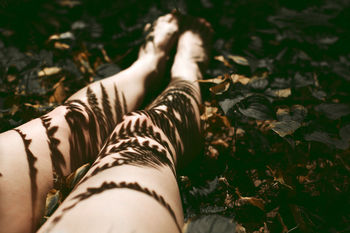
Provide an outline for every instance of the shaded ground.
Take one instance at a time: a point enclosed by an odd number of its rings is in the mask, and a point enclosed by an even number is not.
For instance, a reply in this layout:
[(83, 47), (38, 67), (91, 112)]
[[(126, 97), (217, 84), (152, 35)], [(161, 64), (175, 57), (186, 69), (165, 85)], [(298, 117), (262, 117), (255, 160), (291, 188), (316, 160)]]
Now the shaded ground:
[[(348, 1), (342, 0), (305, 1), (297, 6), (288, 1), (261, 1), (246, 0), (228, 1), (200, 0), (163, 2), (149, 1), (103, 1), (89, 0), (85, 1), (63, 0), (52, 1), (0, 0), (0, 130), (4, 131), (19, 125), (52, 109), (77, 90), (89, 83), (124, 69), (136, 58), (138, 47), (143, 41), (142, 29), (144, 24), (176, 7), (183, 13), (204, 17), (211, 22), (216, 32), (211, 65), (205, 76), (209, 81), (202, 83), (204, 99), (202, 120), (204, 126), (205, 150), (179, 177), (186, 218), (191, 220), (187, 232), (212, 229), (212, 232), (230, 232), (228, 228), (236, 228), (236, 232), (350, 232), (349, 158), (350, 120), (350, 59), (349, 32), (350, 10)], [(47, 214), (51, 213), (88, 166), (88, 164), (71, 176), (50, 197)]]

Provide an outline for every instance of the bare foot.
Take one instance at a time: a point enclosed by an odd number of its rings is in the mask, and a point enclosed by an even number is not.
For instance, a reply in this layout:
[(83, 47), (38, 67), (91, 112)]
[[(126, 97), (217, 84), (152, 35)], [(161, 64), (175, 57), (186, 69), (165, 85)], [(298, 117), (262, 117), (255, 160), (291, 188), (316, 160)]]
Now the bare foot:
[(153, 56), (161, 58), (168, 55), (167, 54), (174, 44), (177, 38), (179, 30), (178, 22), (177, 17), (171, 13), (160, 17), (153, 23), (152, 27), (151, 24), (147, 24), (144, 31), (150, 31), (146, 38), (146, 42), (140, 49), (139, 54), (139, 58), (143, 58), (145, 56)]
[(185, 79), (189, 81), (195, 81), (202, 78), (202, 72), (206, 67), (208, 63), (209, 59), (209, 53), (211, 40), (213, 33), (211, 26), (205, 19), (201, 18), (189, 18), (184, 20), (188, 25), (182, 34), (180, 35), (177, 47), (177, 52), (175, 57), (174, 64), (171, 71), (172, 77), (181, 78)]

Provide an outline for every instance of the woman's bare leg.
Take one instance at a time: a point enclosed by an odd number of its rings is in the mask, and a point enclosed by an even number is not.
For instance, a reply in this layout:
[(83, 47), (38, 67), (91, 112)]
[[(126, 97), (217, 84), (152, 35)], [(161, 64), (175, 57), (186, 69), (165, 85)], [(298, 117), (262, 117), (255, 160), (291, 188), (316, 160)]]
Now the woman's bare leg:
[(197, 140), (200, 141), (199, 103), (201, 98), (197, 81), (202, 75), (198, 64), (207, 61), (207, 52), (204, 48), (203, 37), (207, 38), (211, 33), (208, 23), (203, 20), (194, 20), (193, 26), (181, 35), (178, 44), (178, 50), (172, 70), (172, 80), (168, 87), (147, 110), (128, 113), (117, 126), (103, 147), (96, 161), (86, 175), (58, 209), (38, 232), (85, 232), (140, 232), (165, 233), (180, 232), (183, 224), (183, 212), (177, 183), (175, 166), (183, 158), (190, 155), (194, 148), (198, 149)]
[(90, 161), (94, 161), (106, 138), (121, 120), (124, 114), (137, 109), (142, 101), (146, 91), (146, 85), (154, 83), (164, 70), (167, 54), (176, 40), (178, 29), (177, 19), (172, 13), (158, 19), (155, 24), (154, 30), (149, 36), (148, 40), (140, 50), (138, 60), (129, 68), (113, 76), (92, 84), (78, 92), (68, 99), (66, 103), (41, 117), (0, 135), (0, 231), (8, 233), (15, 232), (33, 232), (37, 227), (38, 221), (42, 215), (47, 192), (53, 187), (53, 171), (60, 176), (66, 176), (74, 169)]

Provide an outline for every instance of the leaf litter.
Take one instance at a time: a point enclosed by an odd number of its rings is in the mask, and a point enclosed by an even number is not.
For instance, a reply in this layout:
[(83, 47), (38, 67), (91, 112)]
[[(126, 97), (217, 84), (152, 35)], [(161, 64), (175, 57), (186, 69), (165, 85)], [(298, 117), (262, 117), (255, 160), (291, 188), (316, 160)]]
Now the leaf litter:
[[(165, 4), (147, 0), (140, 3), (133, 0), (125, 2), (107, 1), (101, 4), (95, 0), (79, 1), (64, 0), (47, 3), (22, 1), (20, 8), (17, 2), (9, 2), (0, 9), (0, 121), (1, 132), (10, 129), (51, 110), (80, 88), (93, 81), (112, 75), (129, 66), (137, 58), (137, 48), (143, 41), (142, 31), (144, 24), (176, 7), (183, 13), (205, 17), (214, 27), (216, 34), (213, 44), (213, 58), (204, 80), (200, 81), (204, 101), (201, 118), (203, 124), (204, 150), (187, 167), (180, 171), (179, 184), (183, 199), (184, 212), (190, 232), (208, 232), (213, 229), (236, 232), (345, 232), (349, 227), (349, 179), (350, 69), (350, 49), (348, 45), (349, 2), (344, 0), (305, 1), (296, 3), (269, 1), (176, 1)], [(64, 199), (87, 169), (87, 164), (65, 179), (47, 196), (46, 219)], [(26, 14), (19, 14), (19, 8), (28, 9)]]

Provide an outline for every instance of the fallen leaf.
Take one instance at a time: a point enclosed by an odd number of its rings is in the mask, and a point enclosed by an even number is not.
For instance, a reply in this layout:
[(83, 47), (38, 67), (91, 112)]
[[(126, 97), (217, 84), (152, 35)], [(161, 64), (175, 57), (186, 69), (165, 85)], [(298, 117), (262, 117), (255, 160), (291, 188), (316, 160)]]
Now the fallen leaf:
[(70, 32), (64, 32), (66, 33), (56, 34), (55, 34), (49, 37), (48, 41), (54, 40), (65, 39), (69, 39), (74, 40), (75, 38), (74, 34)]
[(7, 76), (7, 81), (10, 83), (16, 80), (16, 76), (11, 74), (10, 74), (8, 75)]
[(239, 82), (240, 83), (244, 85), (248, 84), (250, 80), (251, 79), (243, 75), (233, 74), (232, 73), (231, 78), (232, 82), (235, 83)]
[(212, 93), (217, 94), (215, 95), (221, 94), (225, 92), (229, 89), (230, 85), (230, 82), (229, 81), (225, 81), (225, 82), (219, 84), (209, 88), (209, 89)]
[(217, 159), (219, 157), (219, 153), (217, 149), (210, 145), (207, 149), (208, 149), (209, 153), (208, 153), (210, 158), (213, 159)]
[(217, 145), (222, 146), (226, 148), (230, 147), (229, 146), (229, 144), (222, 139), (218, 139), (210, 143), (213, 145)]
[(249, 80), (249, 86), (250, 86), (254, 89), (261, 90), (265, 89), (268, 85), (269, 83), (268, 79), (265, 77), (254, 77)]
[(52, 189), (52, 191), (51, 189), (47, 195), (46, 199), (45, 216), (49, 216), (54, 212), (61, 202), (62, 196), (61, 192), (58, 190)]
[(332, 147), (333, 146), (339, 149), (346, 150), (349, 146), (349, 141), (344, 139), (340, 140), (341, 139), (331, 137), (327, 132), (315, 131), (313, 132), (304, 136), (305, 140), (309, 141), (313, 141), (320, 142)]
[(201, 116), (201, 117), (202, 120), (206, 120), (214, 115), (218, 110), (218, 108), (217, 107), (205, 106), (204, 112)]
[(54, 75), (60, 73), (62, 69), (58, 67), (47, 67), (38, 72), (38, 76), (41, 77)]
[(265, 166), (268, 168), (272, 175), (274, 179), (274, 181), (275, 181), (288, 188), (291, 190), (293, 190), (293, 187), (287, 184), (284, 180), (283, 176), (282, 171), (278, 170), (274, 170), (269, 166)]
[(292, 120), (285, 120), (287, 121), (283, 121), (275, 122), (271, 123), (272, 130), (278, 134), (282, 137), (285, 137), (286, 135), (290, 135), (294, 133), (301, 125), (300, 123)]
[(229, 61), (226, 60), (224, 56), (220, 55), (221, 56), (215, 56), (214, 59), (221, 62), (226, 66), (230, 68), (232, 68), (232, 66), (229, 62)]
[(81, 64), (80, 69), (82, 73), (86, 73), (87, 72), (91, 74), (94, 74), (94, 72), (90, 64), (89, 59), (90, 54), (82, 52), (78, 54), (74, 57), (74, 59)]
[(245, 58), (241, 56), (233, 55), (228, 55), (227, 57), (231, 59), (236, 63), (240, 65), (249, 66), (249, 61)]
[(9, 112), (12, 116), (20, 109), (18, 105), (14, 104), (14, 106), (13, 104)]
[(264, 201), (261, 199), (253, 197), (241, 197), (241, 199), (246, 200), (254, 206), (258, 207), (259, 209), (264, 210)]
[(224, 125), (228, 128), (232, 127), (231, 126), (229, 119), (228, 120), (227, 116), (223, 116), (219, 115), (218, 116), (222, 121)]
[(329, 119), (336, 120), (342, 117), (350, 114), (350, 106), (346, 104), (341, 104), (335, 103), (337, 104), (329, 103), (325, 103), (315, 106), (315, 110), (322, 113), (326, 115)]
[(248, 202), (252, 205), (255, 206), (264, 211), (265, 207), (264, 202), (262, 199), (253, 197), (243, 197), (240, 193), (237, 187), (235, 191), (236, 193), (239, 201)]
[(87, 172), (89, 170), (90, 166), (90, 164), (88, 163), (79, 168), (73, 173), (69, 175), (66, 179), (66, 183), (67, 183), (69, 188), (74, 188), (75, 186)]
[(276, 97), (285, 98), (289, 97), (291, 94), (291, 88), (285, 88), (287, 89), (283, 89), (275, 90), (273, 91)]
[(220, 84), (227, 80), (227, 76), (226, 75), (222, 76), (220, 76), (222, 75), (218, 76), (215, 78), (203, 80), (198, 80), (198, 82), (203, 83), (211, 83)]
[(238, 233), (246, 233), (246, 229), (241, 225), (240, 224), (236, 224), (235, 232)]
[(61, 82), (59, 82), (55, 89), (53, 96), (50, 97), (49, 102), (51, 103), (55, 102), (59, 104), (64, 103), (62, 102), (66, 99), (67, 95), (66, 89), (63, 83)]
[(101, 48), (101, 50), (103, 57), (106, 62), (111, 63), (112, 62), (107, 53), (105, 49), (103, 48)]
[(57, 49), (63, 50), (67, 50), (71, 47), (67, 44), (56, 41), (54, 44), (54, 47)]
[(253, 118), (259, 120), (264, 120), (273, 119), (274, 117), (271, 108), (270, 104), (266, 98), (262, 96), (256, 95), (247, 98), (241, 101), (239, 106), (238, 109), (241, 113), (247, 117)]
[(302, 123), (307, 115), (308, 111), (307, 110), (304, 106), (300, 105), (294, 105), (290, 108), (278, 108), (276, 114), (278, 121), (295, 121), (301, 123)]

